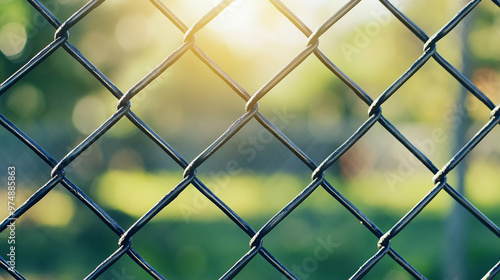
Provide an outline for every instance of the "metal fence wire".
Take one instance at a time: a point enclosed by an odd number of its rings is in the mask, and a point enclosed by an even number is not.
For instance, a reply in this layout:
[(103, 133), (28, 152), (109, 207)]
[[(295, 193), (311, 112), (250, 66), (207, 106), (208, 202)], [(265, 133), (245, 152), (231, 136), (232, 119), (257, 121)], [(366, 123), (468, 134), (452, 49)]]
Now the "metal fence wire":
[[(300, 279), (262, 245), (267, 235), (314, 192), (320, 187), (359, 220), (366, 229), (378, 238), (378, 251), (370, 258), (352, 275), (351, 279), (360, 279), (370, 271), (383, 257), (390, 258), (416, 279), (427, 279), (391, 247), (391, 241), (441, 192), (445, 192), (493, 233), (500, 238), (500, 228), (488, 218), (447, 182), (447, 176), (500, 121), (500, 109), (466, 77), (439, 54), (435, 45), (441, 40), (477, 7), (481, 0), (470, 1), (436, 33), (429, 36), (389, 0), (379, 0), (391, 13), (423, 43), (422, 55), (396, 81), (376, 98), (370, 96), (349, 77), (345, 74), (318, 48), (320, 37), (340, 19), (350, 12), (361, 0), (349, 1), (329, 18), (315, 31), (310, 30), (288, 7), (278, 0), (269, 0), (276, 9), (295, 25), (307, 39), (307, 46), (292, 60), (256, 92), (252, 96), (209, 57), (196, 43), (196, 34), (234, 1), (230, 0), (222, 1), (189, 28), (159, 0), (149, 1), (184, 34), (183, 43), (162, 62), (124, 94), (69, 41), (69, 30), (81, 20), (100, 6), (105, 0), (91, 0), (62, 23), (39, 0), (27, 0), (55, 29), (54, 40), (0, 85), (0, 96), (53, 54), (57, 49), (62, 48), (84, 67), (118, 99), (116, 112), (97, 129), (60, 160), (56, 159), (7, 118), (0, 114), (0, 122), (4, 129), (16, 137), (52, 168), (51, 178), (0, 224), (0, 232), (6, 230), (11, 222), (19, 218), (48, 194), (59, 183), (85, 205), (111, 230), (116, 233), (119, 247), (116, 251), (98, 265), (85, 279), (96, 279), (118, 260), (126, 255), (155, 279), (166, 279), (133, 248), (132, 237), (191, 184), (226, 215), (236, 225), (250, 237), (249, 250), (219, 279), (233, 279), (258, 253), (287, 279)], [(123, 228), (107, 213), (65, 175), (65, 168), (125, 117), (157, 145), (184, 170), (183, 178), (148, 211), (129, 228)], [(311, 180), (309, 185), (259, 229), (253, 228), (217, 196), (197, 176), (196, 170), (230, 139), (242, 129), (251, 119), (255, 119), (311, 170)], [(136, 95), (158, 77), (188, 51), (192, 52), (238, 95), (246, 102), (241, 116), (222, 134), (192, 161), (188, 162), (130, 109)], [(265, 116), (259, 112), (259, 100), (311, 55), (315, 56), (321, 63), (351, 89), (368, 107), (366, 121), (341, 145), (319, 164), (315, 162)], [(344, 196), (325, 177), (325, 171), (340, 158), (377, 123), (385, 129), (425, 166), (433, 175), (434, 187), (388, 231), (384, 232)], [(383, 115), (381, 106), (431, 58), (433, 59), (477, 99), (491, 110), (490, 120), (441, 168), (437, 166), (411, 142)], [(0, 267), (16, 279), (26, 279), (18, 270), (12, 269), (3, 255), (0, 259)], [(484, 279), (492, 279), (500, 272), (500, 261), (484, 274)], [(500, 7), (500, 0), (492, 0), (495, 5)]]

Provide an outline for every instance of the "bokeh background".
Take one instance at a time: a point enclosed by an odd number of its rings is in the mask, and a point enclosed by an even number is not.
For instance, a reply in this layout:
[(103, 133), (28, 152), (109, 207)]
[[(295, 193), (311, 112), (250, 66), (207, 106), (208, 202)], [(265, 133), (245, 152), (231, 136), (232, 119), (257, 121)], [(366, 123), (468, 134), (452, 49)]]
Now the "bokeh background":
[[(59, 160), (116, 111), (117, 99), (61, 48), (0, 97), (0, 112)], [(182, 169), (127, 120), (123, 119), (66, 169), (66, 175), (125, 228), (129, 227), (182, 179)], [(189, 51), (132, 100), (132, 110), (186, 159), (190, 162), (244, 113), (245, 102), (195, 55)], [(309, 184), (311, 171), (254, 119), (198, 169), (198, 178), (256, 230)], [(133, 248), (168, 279), (218, 279), (249, 249), (249, 238), (191, 185), (133, 238)], [(117, 248), (118, 237), (62, 186), (58, 186), (17, 221), (17, 269), (30, 279), (82, 279)], [(323, 161), (367, 119), (368, 106), (312, 55), (259, 101), (260, 111), (317, 163)], [(69, 40), (124, 93), (183, 43), (183, 34), (148, 1), (107, 0), (70, 30)], [(377, 238), (323, 190), (319, 189), (264, 239), (266, 248), (288, 268), (302, 270), (302, 279), (346, 279), (377, 251)], [(327, 180), (385, 232), (407, 212), (433, 187), (432, 174), (378, 123), (327, 172)], [(307, 38), (266, 0), (236, 0), (196, 35), (196, 44), (252, 95), (306, 46)], [(382, 106), (384, 116), (440, 168), (455, 154), (457, 144), (470, 139), (489, 118), (490, 110), (468, 92), (432, 59)], [(429, 279), (478, 279), (499, 261), (500, 243), (497, 236), (460, 208), (446, 193), (439, 194), (412, 223), (393, 240), (392, 247)], [(320, 38), (320, 50), (374, 99), (393, 83), (422, 53), (423, 43), (376, 0), (367, 0), (360, 3)], [(496, 105), (500, 100), (500, 9), (491, 1), (484, 1), (438, 45), (438, 52), (480, 88)], [(4, 81), (54, 39), (54, 29), (26, 1), (0, 0), (0, 81)], [(500, 218), (500, 188), (498, 170), (500, 163), (499, 129), (493, 130), (467, 158), (462, 167), (448, 176), (448, 182), (498, 225)], [(8, 164), (16, 165), (18, 182), (16, 202), (18, 206), (49, 180), (51, 168), (2, 127), (0, 137), (0, 175), (4, 184)], [(463, 7), (464, 1), (404, 0), (394, 3), (430, 36), (435, 33)], [(315, 1), (282, 0), (313, 31), (348, 1)], [(165, 5), (189, 27), (219, 2), (214, 0), (164, 0)], [(100, 278), (105, 279), (148, 279), (148, 275), (125, 256)], [(403, 269), (387, 256), (367, 275), (367, 279), (412, 279)], [(280, 275), (258, 255), (236, 279), (282, 279)], [(86, 3), (79, 0), (42, 1), (62, 22)], [(336, 245), (325, 260), (317, 260), (313, 270), (308, 262), (317, 248), (327, 240)], [(7, 217), (6, 187), (0, 189), (0, 217)], [(6, 232), (0, 234), (0, 253), (7, 254)], [(0, 279), (11, 279), (3, 271)]]

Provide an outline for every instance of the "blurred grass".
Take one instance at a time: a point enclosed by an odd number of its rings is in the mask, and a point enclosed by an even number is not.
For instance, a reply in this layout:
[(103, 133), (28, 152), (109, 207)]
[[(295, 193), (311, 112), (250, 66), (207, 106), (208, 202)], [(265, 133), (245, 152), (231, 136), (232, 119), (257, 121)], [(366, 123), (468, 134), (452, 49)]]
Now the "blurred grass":
[[(64, 51), (60, 49), (0, 98), (0, 111), (57, 159), (65, 155), (116, 110), (116, 99)], [(126, 229), (182, 180), (182, 171), (132, 125), (122, 120), (66, 169), (66, 175)], [(134, 237), (133, 248), (168, 279), (217, 279), (248, 251), (250, 238), (191, 185)], [(134, 98), (132, 109), (187, 160), (192, 159), (244, 112), (244, 102), (194, 55), (189, 52)], [(263, 140), (262, 128), (253, 120), (201, 167), (197, 176), (256, 231), (310, 183), (310, 172), (276, 140)], [(18, 220), (18, 268), (29, 279), (81, 279), (117, 249), (118, 237), (61, 186), (57, 187)], [(264, 246), (286, 266), (303, 279), (346, 279), (377, 251), (375, 237), (323, 189), (319, 188), (265, 238)], [(365, 120), (368, 106), (316, 59), (312, 55), (259, 102), (260, 110), (316, 162), (321, 162)], [(135, 1), (109, 0), (72, 28), (70, 41), (115, 84), (125, 92), (182, 43), (183, 34), (152, 6)], [(431, 174), (379, 126), (375, 127), (326, 172), (328, 181), (384, 231), (388, 230), (433, 187)], [(306, 46), (308, 39), (266, 1), (235, 1), (229, 9), (199, 32), (196, 43), (250, 94), (254, 93)], [(377, 1), (363, 1), (322, 36), (320, 48), (337, 66), (375, 99), (422, 54), (422, 43)], [(432, 59), (383, 105), (384, 115), (413, 143), (432, 143), (432, 149), (421, 149), (439, 168), (448, 161), (452, 153), (450, 145), (457, 122), (454, 114), (471, 113), (469, 138), (488, 120), (490, 111), (469, 95), (465, 108), (453, 107), (460, 85)], [(429, 279), (441, 279), (447, 218), (455, 202), (442, 192), (392, 242), (393, 248)], [(0, 2), (0, 74), (3, 81), (52, 40), (54, 31), (26, 2), (6, 0)], [(470, 26), (469, 41), (474, 70), (471, 80), (497, 105), (500, 99), (499, 15), (492, 1), (483, 1), (475, 12), (476, 21)], [(469, 156), (465, 196), (498, 225), (499, 220), (500, 190), (498, 182), (498, 134), (495, 129)], [(2, 164), (15, 163), (20, 172), (17, 204), (22, 203), (47, 181), (50, 169), (9, 133), (0, 130)], [(468, 273), (463, 279), (477, 279), (498, 261), (498, 238), (467, 213), (466, 245)], [(401, 9), (430, 36), (458, 11), (459, 2), (422, 0), (401, 3)], [(289, 1), (284, 1), (313, 30), (343, 4), (337, 1)], [(193, 24), (218, 1), (164, 1), (188, 25)], [(101, 279), (148, 279), (148, 275), (125, 255)], [(278, 279), (282, 278), (261, 256), (257, 256), (235, 279)], [(459, 69), (462, 65), (459, 33), (453, 31), (438, 43), (439, 53)], [(387, 256), (364, 279), (411, 279), (407, 274)], [(63, 21), (86, 1), (50, 1), (50, 9)], [(319, 260), (314, 252), (328, 239), (335, 245), (325, 260)], [(233, 172), (219, 171), (231, 159), (240, 164)], [(339, 46), (348, 44), (356, 50), (354, 55), (346, 55)], [(276, 110), (293, 116), (284, 121), (276, 115)], [(4, 189), (0, 193), (0, 205), (6, 205)], [(453, 187), (457, 176), (452, 172), (448, 179)], [(6, 242), (0, 242), (0, 252), (7, 252)], [(440, 139), (433, 139), (435, 130), (444, 133)], [(18, 35), (16, 44), (12, 45), (12, 32)], [(10, 278), (0, 271), (0, 280)], [(356, 44), (363, 35), (364, 44)], [(2, 206), (0, 216), (7, 216)]]
[[(307, 177), (303, 178), (288, 173), (256, 174), (250, 171), (245, 174), (232, 175), (226, 178), (222, 185), (218, 179), (208, 178), (205, 183), (210, 189), (240, 215), (247, 218), (265, 217), (273, 214), (286, 205), (290, 200), (310, 183)], [(172, 188), (182, 181), (182, 173), (172, 173), (166, 172), (150, 173), (138, 171), (111, 171), (101, 176), (96, 182), (94, 191), (100, 199), (103, 205), (123, 212), (138, 219), (144, 213)], [(383, 209), (400, 213), (407, 210), (416, 203), (416, 199), (423, 197), (433, 186), (428, 180), (429, 172), (417, 173), (397, 186), (400, 190), (391, 189), (386, 178), (375, 171), (341, 182), (337, 181), (345, 196), (352, 197), (359, 202), (369, 207)], [(159, 215), (159, 219), (180, 220), (210, 220), (223, 217), (217, 215), (219, 210), (205, 207), (209, 201), (191, 185), (164, 211)], [(333, 198), (329, 199), (326, 195), (315, 198), (309, 206), (311, 211), (320, 211), (328, 203), (336, 203)], [(443, 214), (449, 209), (450, 203), (442, 201), (430, 204), (427, 210), (437, 214)], [(483, 189), (473, 188), (470, 195), (480, 197), (484, 196)], [(488, 196), (490, 206), (500, 202), (500, 196)], [(482, 176), (485, 185), (493, 184), (493, 177)], [(335, 179), (332, 184), (337, 185)]]
[[(193, 205), (192, 195), (195, 190), (184, 193), (134, 236), (133, 248), (168, 279), (217, 279), (248, 250), (249, 237), (211, 204)], [(301, 269), (304, 279), (345, 279), (352, 275), (363, 262), (376, 252), (376, 238), (322, 189), (318, 189), (270, 234), (265, 238), (264, 246), (290, 269)], [(51, 208), (41, 204), (20, 219), (18, 223), (18, 251), (19, 269), (32, 279), (81, 279), (115, 250), (117, 237), (78, 202), (74, 201), (75, 214), (67, 225), (55, 226), (31, 215), (48, 215), (55, 209), (66, 212), (68, 207), (60, 208), (53, 205), (63, 206), (61, 198), (51, 193), (44, 203), (53, 203)], [(149, 174), (138, 172), (112, 172), (101, 177), (92, 193), (105, 193), (98, 202), (124, 227), (128, 227), (161, 197), (180, 178), (180, 174)], [(285, 174), (275, 175), (282, 184), (268, 181), (267, 176), (253, 174), (251, 181), (244, 175), (233, 177), (228, 187), (220, 191), (220, 196), (257, 231), (276, 211), (285, 205), (286, 201), (279, 195), (285, 196), (299, 191), (308, 181)], [(445, 238), (444, 230), (449, 201), (435, 200), (409, 226), (393, 239), (393, 248), (430, 279), (439, 279), (441, 274), (441, 255)], [(385, 232), (414, 204), (415, 196), (386, 196), (381, 202), (374, 189), (356, 190), (364, 185), (348, 184), (342, 190), (347, 197), (355, 197), (356, 205)], [(469, 245), (472, 249), (468, 264), (472, 275), (480, 275), (489, 267), (499, 249), (495, 243), (496, 237), (480, 225), (476, 225), (473, 239)], [(280, 279), (279, 275), (258, 255), (236, 279)], [(396, 264), (386, 256), (365, 279), (412, 279)], [(101, 279), (114, 279), (118, 273), (141, 279), (149, 278), (126, 255), (103, 275)], [(336, 245), (326, 259), (317, 261), (317, 268), (308, 272), (302, 268), (308, 266), (306, 259), (315, 257), (315, 250), (328, 238)], [(187, 222), (181, 210), (184, 205), (198, 206)], [(232, 187), (242, 191), (228, 196)], [(491, 218), (498, 221), (500, 216), (494, 213)]]

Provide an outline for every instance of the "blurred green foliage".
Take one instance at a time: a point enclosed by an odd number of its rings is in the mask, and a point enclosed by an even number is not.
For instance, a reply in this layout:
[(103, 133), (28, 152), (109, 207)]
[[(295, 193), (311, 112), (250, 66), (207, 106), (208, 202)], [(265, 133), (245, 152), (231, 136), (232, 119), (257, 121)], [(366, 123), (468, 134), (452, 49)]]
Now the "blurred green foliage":
[[(59, 160), (100, 125), (115, 111), (117, 100), (61, 48), (0, 97), (0, 112)], [(67, 168), (65, 174), (125, 228), (129, 227), (182, 179), (182, 170), (125, 118)], [(134, 249), (168, 279), (217, 279), (248, 251), (249, 238), (191, 185), (177, 199), (134, 236)], [(190, 51), (132, 100), (132, 110), (190, 162), (244, 112), (245, 103)], [(256, 230), (310, 183), (310, 171), (254, 120), (198, 169), (198, 177)], [(81, 279), (117, 249), (117, 236), (60, 185), (18, 220), (18, 269), (30, 279)], [(321, 162), (366, 120), (368, 106), (312, 55), (260, 101), (260, 111), (316, 162)], [(183, 34), (148, 2), (108, 0), (71, 29), (69, 40), (124, 93), (182, 44)], [(265, 238), (264, 246), (301, 279), (346, 279), (377, 251), (376, 238), (324, 190), (319, 189)], [(381, 127), (377, 125), (328, 170), (327, 179), (385, 232), (432, 188), (432, 174)], [(307, 38), (266, 1), (236, 1), (197, 34), (196, 43), (250, 94), (254, 93), (307, 45)], [(375, 99), (421, 55), (423, 44), (376, 0), (362, 2), (321, 37), (320, 49), (343, 71)], [(459, 124), (455, 115), (468, 111), (469, 138), (488, 120), (490, 110), (469, 94), (465, 107), (455, 107), (461, 85), (432, 59), (383, 106), (384, 115), (440, 168), (450, 159), (454, 131)], [(472, 12), (470, 24), (462, 23), (438, 43), (438, 52), (460, 70), (464, 48), (469, 50), (473, 70), (470, 78), (496, 105), (500, 102), (500, 9), (491, 1), (484, 1)], [(25, 1), (0, 0), (0, 80), (5, 80), (53, 40), (54, 29)], [(429, 279), (441, 279), (447, 216), (455, 202), (443, 192), (393, 241), (393, 248)], [(500, 200), (497, 169), (500, 165), (499, 132), (495, 130), (470, 154), (465, 196), (498, 224)], [(49, 168), (3, 128), (0, 132), (2, 167), (14, 163), (19, 171), (18, 206), (48, 180)], [(479, 278), (498, 261), (499, 239), (468, 215), (467, 244), (456, 245), (467, 247), (468, 279)], [(461, 8), (460, 2), (428, 1), (406, 1), (397, 5), (430, 36), (440, 29)], [(309, 1), (283, 0), (313, 31), (344, 4), (339, 1)], [(167, 6), (189, 27), (218, 1), (164, 1)], [(104, 279), (149, 278), (126, 255), (100, 278)], [(236, 279), (281, 279), (280, 275), (258, 255)], [(366, 279), (411, 279), (396, 263), (386, 257), (367, 275)], [(86, 2), (78, 0), (42, 1), (62, 22)], [(1, 253), (7, 251), (2, 232)], [(462, 40), (461, 29), (466, 29), (468, 37)], [(0, 205), (6, 205), (2, 189)], [(457, 182), (452, 171), (449, 183)], [(0, 279), (10, 279), (1, 271)], [(318, 259), (317, 251), (327, 254)]]

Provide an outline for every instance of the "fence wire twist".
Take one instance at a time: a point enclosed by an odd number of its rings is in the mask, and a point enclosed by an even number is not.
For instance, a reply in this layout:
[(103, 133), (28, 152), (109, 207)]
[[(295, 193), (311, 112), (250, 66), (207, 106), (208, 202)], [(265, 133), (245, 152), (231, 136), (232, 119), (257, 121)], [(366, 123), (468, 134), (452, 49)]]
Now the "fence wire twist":
[[(222, 1), (189, 28), (159, 0), (149, 1), (184, 34), (183, 43), (162, 62), (124, 94), (96, 67), (68, 41), (70, 29), (86, 16), (102, 4), (105, 0), (91, 0), (62, 23), (39, 0), (26, 0), (56, 29), (54, 40), (15, 73), (0, 85), (0, 96), (61, 47), (85, 68), (118, 99), (116, 112), (61, 160), (57, 160), (7, 118), (0, 114), (0, 124), (14, 135), (52, 168), (51, 179), (0, 224), (0, 232), (4, 231), (11, 221), (20, 217), (59, 184), (63, 186), (86, 206), (119, 237), (119, 248), (92, 271), (85, 279), (95, 279), (126, 254), (155, 279), (166, 279), (133, 249), (131, 238), (147, 223), (174, 200), (190, 183), (215, 205), (235, 224), (250, 237), (250, 249), (220, 279), (233, 279), (258, 253), (277, 270), (289, 279), (299, 279), (262, 245), (265, 237), (320, 186), (325, 190), (378, 238), (378, 252), (369, 259), (352, 275), (351, 279), (360, 279), (387, 255), (414, 277), (420, 279), (427, 279), (391, 247), (391, 241), (443, 190), (492, 232), (500, 237), (500, 228), (481, 212), (447, 182), (447, 176), (500, 121), (500, 109), (468, 79), (438, 53), (436, 44), (461, 22), (482, 0), (475, 0), (468, 3), (445, 25), (430, 37), (388, 0), (379, 0), (385, 7), (423, 43), (422, 55), (390, 86), (379, 96), (374, 99), (336, 66), (319, 48), (319, 38), (340, 19), (352, 10), (362, 0), (350, 1), (337, 11), (316, 30), (312, 31), (286, 6), (280, 0), (269, 0), (273, 6), (299, 29), (307, 39), (307, 46), (291, 61), (255, 93), (251, 95), (210, 58), (196, 43), (196, 34), (234, 1), (230, 0)], [(79, 188), (65, 176), (65, 168), (124, 117), (127, 118), (180, 166), (184, 169), (183, 179), (155, 205), (129, 228), (125, 230)], [(211, 191), (196, 175), (197, 168), (201, 165), (253, 118), (256, 120), (310, 169), (312, 173), (310, 184), (281, 210), (272, 217), (262, 228), (255, 230)], [(133, 98), (188, 51), (192, 52), (240, 96), (245, 102), (244, 113), (217, 139), (192, 161), (188, 162), (130, 109)], [(324, 160), (317, 164), (267, 118), (259, 112), (258, 101), (308, 57), (313, 54), (328, 69), (352, 90), (369, 107), (367, 120), (349, 138)], [(338, 191), (325, 177), (325, 171), (354, 145), (377, 122), (383, 127), (434, 174), (433, 181), (434, 187), (388, 231), (384, 232)], [(440, 169), (383, 116), (381, 106), (431, 58), (432, 58), (475, 97), (491, 110), (491, 119)], [(6, 260), (0, 257), (0, 267), (16, 279), (27, 279), (16, 269), (11, 270)], [(492, 279), (500, 270), (500, 261), (486, 273), (483, 279)], [(492, 0), (499, 8), (500, 1)]]

